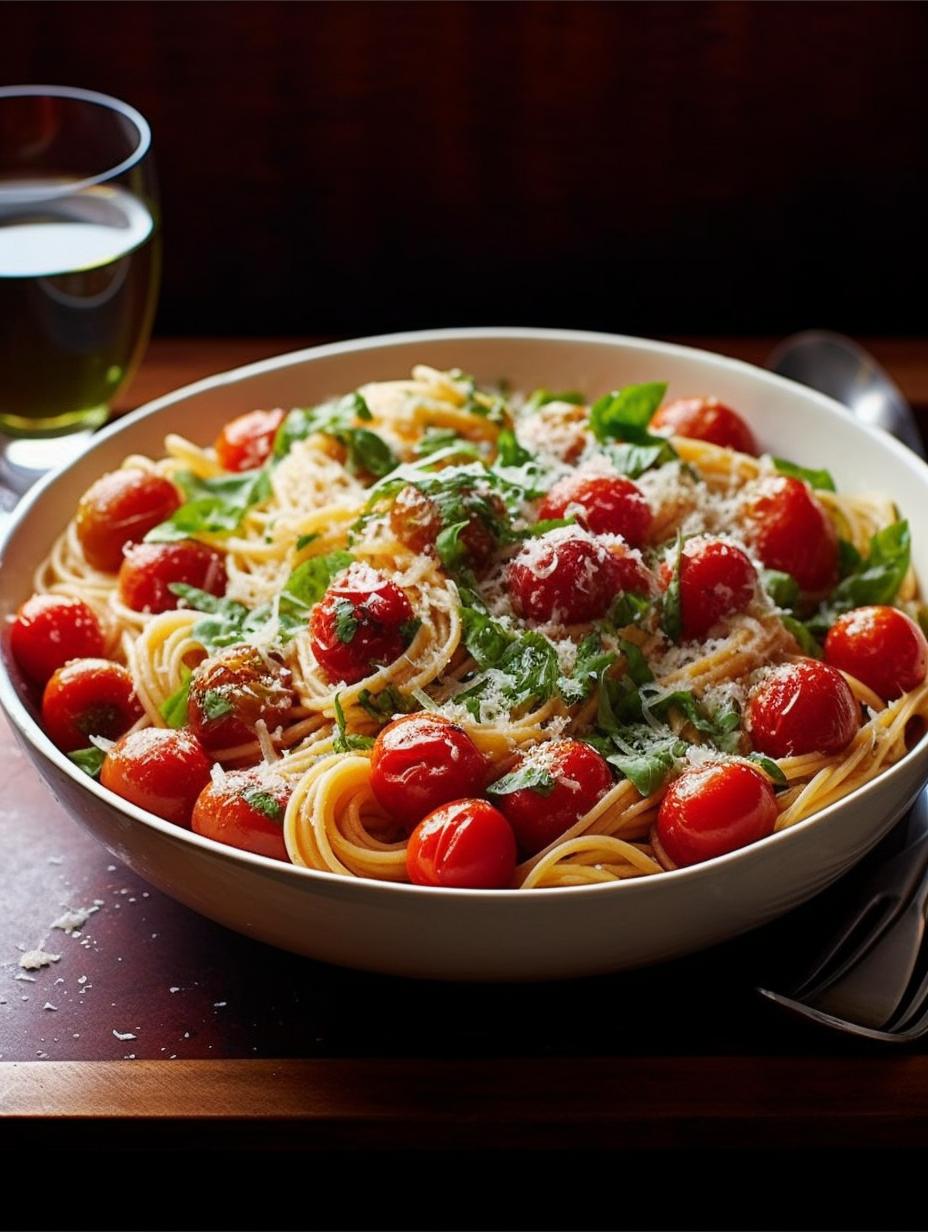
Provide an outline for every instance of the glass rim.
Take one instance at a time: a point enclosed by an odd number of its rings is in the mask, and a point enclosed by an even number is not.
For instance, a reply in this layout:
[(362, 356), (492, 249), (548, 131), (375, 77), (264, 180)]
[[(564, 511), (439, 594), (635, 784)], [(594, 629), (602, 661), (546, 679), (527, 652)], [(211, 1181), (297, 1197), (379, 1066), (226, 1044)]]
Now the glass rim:
[(40, 97), (64, 98), (104, 107), (121, 115), (135, 126), (138, 139), (135, 149), (119, 163), (95, 175), (69, 182), (59, 190), (49, 189), (43, 196), (67, 195), (108, 182), (124, 174), (142, 161), (151, 147), (151, 128), (144, 116), (133, 106), (112, 96), (78, 87), (24, 84), (0, 87), (0, 102), (7, 98)]

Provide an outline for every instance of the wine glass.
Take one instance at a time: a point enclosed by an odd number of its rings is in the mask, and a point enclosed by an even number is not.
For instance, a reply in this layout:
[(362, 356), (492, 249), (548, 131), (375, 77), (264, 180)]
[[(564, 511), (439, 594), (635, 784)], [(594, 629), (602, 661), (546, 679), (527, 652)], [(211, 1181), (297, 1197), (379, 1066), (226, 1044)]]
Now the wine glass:
[(0, 88), (0, 439), (0, 478), (5, 486), (0, 501), (6, 508), (38, 475), (78, 454), (92, 431), (107, 420), (113, 400), (131, 378), (149, 338), (160, 278), (160, 241), (157, 193), (148, 123), (137, 110), (114, 98), (87, 90), (59, 86), (25, 85)]

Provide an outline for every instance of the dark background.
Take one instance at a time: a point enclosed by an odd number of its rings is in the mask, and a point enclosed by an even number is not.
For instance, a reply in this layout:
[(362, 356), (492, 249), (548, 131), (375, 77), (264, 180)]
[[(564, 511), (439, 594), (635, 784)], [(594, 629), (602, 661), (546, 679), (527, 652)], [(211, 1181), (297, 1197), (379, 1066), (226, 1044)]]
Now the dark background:
[(916, 3), (143, 3), (0, 3), (0, 82), (53, 81), (111, 92), (138, 106), (152, 121), (163, 194), (165, 277), (158, 327), (161, 333), (359, 333), (399, 327), (477, 323), (565, 324), (646, 333), (780, 333), (816, 323), (856, 333), (925, 333), (928, 6)]

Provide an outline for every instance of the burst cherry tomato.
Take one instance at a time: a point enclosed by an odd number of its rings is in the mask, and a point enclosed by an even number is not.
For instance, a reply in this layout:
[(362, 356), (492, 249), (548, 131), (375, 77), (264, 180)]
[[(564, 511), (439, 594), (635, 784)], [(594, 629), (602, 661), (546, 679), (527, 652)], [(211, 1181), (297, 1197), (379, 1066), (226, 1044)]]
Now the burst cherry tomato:
[(366, 564), (356, 562), (331, 584), (322, 600), (313, 609), (309, 624), (310, 640), (313, 654), (329, 681), (355, 683), (373, 672), (377, 666), (392, 662), (402, 654), (412, 639), (414, 614), (407, 596), (397, 585)]
[(750, 524), (750, 534), (757, 553), (766, 567), (790, 573), (803, 591), (814, 593), (831, 589), (837, 581), (838, 567), (837, 535), (832, 523), (805, 483), (797, 478), (786, 476), (766, 478), (761, 484), (759, 493), (744, 510)]
[(612, 786), (612, 775), (604, 758), (589, 746), (573, 739), (554, 740), (521, 758), (512, 772), (538, 770), (538, 784), (498, 796), (489, 789), (497, 806), (512, 827), (520, 850), (528, 856), (543, 849), (587, 813)]
[(629, 479), (618, 476), (588, 476), (576, 475), (560, 480), (542, 502), (537, 514), (540, 520), (565, 518), (569, 513), (576, 513), (579, 521), (595, 534), (611, 533), (622, 536), (631, 546), (638, 547), (645, 543), (652, 519), (651, 510), (639, 488)]
[(135, 693), (131, 675), (123, 666), (102, 658), (75, 659), (56, 671), (47, 683), (42, 700), (42, 719), (45, 730), (54, 743), (65, 752), (88, 747), (92, 735), (115, 741), (142, 716), (142, 708)]
[(284, 861), (289, 859), (283, 835), (283, 822), (292, 787), (282, 778), (268, 770), (251, 770), (226, 772), (219, 780), (209, 782), (198, 797), (193, 809), (191, 828), (196, 833), (237, 848)]
[(623, 568), (603, 543), (575, 525), (554, 530), (528, 541), (510, 563), (507, 572), (508, 587), (517, 611), (527, 619), (541, 623), (554, 622), (568, 625), (597, 619), (605, 615), (614, 597), (623, 587)]
[(54, 672), (71, 659), (103, 656), (105, 648), (104, 635), (95, 613), (81, 600), (53, 594), (36, 594), (24, 603), (12, 623), (10, 635), (11, 650), (19, 667), (33, 682), (44, 685)]
[(196, 799), (210, 780), (210, 763), (200, 743), (192, 733), (184, 729), (147, 728), (124, 735), (106, 755), (101, 771), (100, 780), (102, 785), (134, 804), (176, 824), (188, 826)]
[(223, 554), (193, 539), (169, 543), (137, 543), (129, 545), (119, 571), (118, 588), (121, 601), (135, 611), (158, 613), (177, 608), (181, 600), (169, 589), (170, 583), (184, 583), (218, 596), (225, 593), (227, 578)]
[(440, 715), (421, 713), (397, 718), (380, 732), (374, 746), (371, 765), (371, 787), (378, 801), (392, 816), (410, 829), (428, 813), (441, 805), (482, 791), (486, 781), (486, 762), (465, 731)]
[(239, 644), (222, 650), (196, 668), (190, 681), (188, 704), (188, 721), (193, 732), (207, 749), (225, 749), (253, 741), (257, 721), (263, 719), (270, 733), (284, 723), (293, 705), (292, 674), (288, 669), (249, 644)]
[(839, 617), (827, 634), (824, 650), (827, 663), (854, 676), (885, 700), (890, 701), (913, 689), (924, 681), (928, 667), (928, 641), (919, 626), (904, 613), (890, 606), (869, 606), (853, 610)]
[[(496, 549), (497, 538), (490, 524), (491, 520), (502, 520), (505, 516), (505, 507), (496, 495), (465, 491), (458, 493), (459, 506), (455, 513), (455, 519), (467, 522), (458, 535), (457, 542), (463, 550), (465, 564), (479, 572), (489, 563)], [(432, 548), (443, 525), (442, 514), (436, 502), (412, 485), (408, 485), (398, 493), (389, 513), (390, 526), (397, 538), (412, 551), (421, 553)]]
[(768, 779), (758, 770), (743, 763), (708, 763), (684, 772), (671, 784), (661, 802), (656, 825), (658, 839), (666, 854), (678, 867), (692, 865), (743, 847), (773, 833), (778, 813), (775, 795)]
[(461, 799), (441, 806), (426, 816), (413, 831), (407, 849), (407, 873), (415, 884), (458, 888), (505, 888), (511, 884), (516, 862), (516, 845), (512, 830), (500, 812), (483, 799)]
[[(746, 609), (755, 593), (756, 573), (751, 561), (741, 549), (725, 541), (699, 538), (685, 542), (680, 561), (680, 598), (683, 640), (703, 639), (711, 628), (723, 617)], [(662, 581), (666, 587), (673, 573), (669, 562), (662, 567)]]
[(751, 693), (746, 713), (746, 725), (754, 748), (774, 758), (813, 753), (831, 754), (841, 751), (851, 742), (860, 724), (859, 707), (845, 679), (835, 668), (811, 658), (776, 666)]
[(657, 411), (651, 422), (652, 428), (668, 430), (673, 434), (703, 441), (755, 456), (759, 453), (757, 442), (749, 426), (739, 414), (714, 398), (697, 398), (678, 399), (666, 404)]
[(268, 410), (256, 410), (242, 415), (226, 423), (216, 439), (214, 446), (219, 464), (227, 471), (240, 472), (261, 467), (270, 455), (276, 434), (286, 416), (286, 412), (281, 409)]
[(114, 573), (120, 568), (124, 548), (128, 543), (140, 541), (148, 531), (171, 516), (181, 503), (181, 497), (176, 487), (163, 476), (129, 467), (104, 475), (91, 486), (81, 499), (76, 516), (76, 529), (85, 558), (95, 569)]

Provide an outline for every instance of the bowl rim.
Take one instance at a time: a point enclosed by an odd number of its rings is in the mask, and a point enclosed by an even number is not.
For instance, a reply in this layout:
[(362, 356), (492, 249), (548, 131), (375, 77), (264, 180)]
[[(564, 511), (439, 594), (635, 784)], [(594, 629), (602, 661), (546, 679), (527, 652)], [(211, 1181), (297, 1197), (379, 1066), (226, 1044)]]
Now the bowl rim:
[[(637, 877), (589, 885), (534, 888), (530, 893), (514, 888), (488, 890), (429, 886), (359, 877), (295, 865), (223, 844), (158, 817), (105, 789), (54, 746), (24, 703), (13, 681), (5, 653), (0, 653), (0, 705), (23, 740), (61, 773), (108, 807), (178, 843), (193, 845), (205, 854), (297, 885), (318, 883), (319, 890), (421, 896), (456, 903), (496, 902), (571, 901), (578, 895), (662, 893), (654, 888), (711, 881), (731, 867), (820, 827), (851, 801), (858, 802), (904, 772), (913, 760), (928, 751), (928, 731), (900, 760), (866, 784), (794, 826), (787, 827), (756, 842), (701, 863), (666, 871), (660, 876)], [(802, 397), (835, 422), (868, 435), (882, 450), (888, 450), (928, 488), (928, 464), (890, 435), (851, 417), (847, 409), (826, 395), (749, 363), (697, 347), (633, 336), (594, 331), (518, 326), (468, 326), (381, 334), (307, 347), (243, 365), (192, 382), (146, 403), (95, 433), (91, 447), (38, 481), (15, 507), (0, 535), (0, 567), (8, 545), (42, 496), (105, 442), (171, 406), (197, 394), (251, 377), (327, 357), (404, 346), (453, 341), (542, 341), (599, 345), (610, 348), (685, 358), (697, 355), (721, 370), (744, 374), (754, 381)]]

